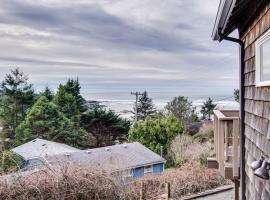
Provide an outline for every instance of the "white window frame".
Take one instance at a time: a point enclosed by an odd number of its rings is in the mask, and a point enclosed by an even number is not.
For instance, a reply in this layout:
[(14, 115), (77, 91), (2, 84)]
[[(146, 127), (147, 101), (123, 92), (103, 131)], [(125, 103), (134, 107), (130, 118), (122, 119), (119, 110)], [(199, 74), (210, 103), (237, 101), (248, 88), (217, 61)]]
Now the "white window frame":
[(266, 42), (270, 40), (270, 29), (260, 37), (255, 43), (255, 70), (256, 87), (270, 86), (270, 80), (264, 81), (261, 80), (261, 75), (262, 77), (261, 70), (262, 64), (261, 49), (262, 45)]
[(144, 166), (144, 174), (151, 173), (153, 173), (153, 165), (146, 165), (148, 166)]

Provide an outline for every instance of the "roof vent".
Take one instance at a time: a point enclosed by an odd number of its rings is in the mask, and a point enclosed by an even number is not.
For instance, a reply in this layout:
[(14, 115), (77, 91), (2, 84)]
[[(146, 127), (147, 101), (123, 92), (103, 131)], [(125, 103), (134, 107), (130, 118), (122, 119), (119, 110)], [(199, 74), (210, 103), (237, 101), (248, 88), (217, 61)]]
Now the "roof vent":
[(106, 147), (108, 148), (105, 148), (106, 151), (110, 151), (110, 148)]
[(89, 150), (87, 150), (86, 153), (89, 154), (92, 152)]
[(127, 145), (125, 144), (122, 145), (123, 148), (127, 148)]

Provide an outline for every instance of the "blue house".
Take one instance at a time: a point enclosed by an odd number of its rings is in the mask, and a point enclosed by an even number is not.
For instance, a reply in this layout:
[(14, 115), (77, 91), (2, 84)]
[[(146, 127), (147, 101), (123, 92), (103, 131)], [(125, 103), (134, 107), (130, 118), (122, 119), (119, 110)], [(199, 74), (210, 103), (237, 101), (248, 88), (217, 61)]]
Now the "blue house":
[(73, 152), (80, 151), (79, 149), (60, 143), (55, 142), (37, 138), (31, 141), (19, 146), (12, 149), (10, 150), (20, 156), (22, 160), (22, 164), (21, 168), (25, 170), (35, 168), (44, 165), (44, 161), (49, 157), (59, 154), (64, 154)]
[(137, 142), (121, 144), (106, 147), (83, 150), (77, 149), (64, 144), (49, 141), (40, 139), (36, 139), (11, 150), (21, 156), (25, 164), (22, 166), (25, 170), (42, 167), (45, 162), (51, 165), (76, 165), (94, 168), (100, 170), (104, 170), (113, 174), (121, 174), (121, 176), (128, 178), (138, 178), (143, 176), (146, 174), (161, 174), (163, 173), (166, 160), (141, 144)]
[(113, 173), (120, 173), (126, 177), (138, 178), (143, 176), (146, 174), (162, 174), (164, 170), (164, 166), (166, 162), (166, 160), (157, 154), (147, 148), (141, 144), (137, 142), (132, 142), (134, 143), (129, 143), (116, 145), (105, 147), (79, 151), (66, 154), (60, 154), (53, 156), (48, 159), (53, 164), (59, 163), (74, 164), (82, 166), (88, 166), (92, 167), (96, 169), (101, 169)]

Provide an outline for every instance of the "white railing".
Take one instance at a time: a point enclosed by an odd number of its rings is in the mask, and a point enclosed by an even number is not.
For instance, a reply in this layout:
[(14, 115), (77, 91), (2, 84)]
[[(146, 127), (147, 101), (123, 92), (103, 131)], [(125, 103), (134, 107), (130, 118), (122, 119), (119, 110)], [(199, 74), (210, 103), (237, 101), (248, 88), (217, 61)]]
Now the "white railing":
[(216, 160), (218, 164), (218, 168), (221, 173), (225, 178), (232, 179), (237, 179), (239, 176), (239, 150), (240, 152), (239, 145), (239, 117), (239, 110), (214, 110), (214, 141), (216, 156)]

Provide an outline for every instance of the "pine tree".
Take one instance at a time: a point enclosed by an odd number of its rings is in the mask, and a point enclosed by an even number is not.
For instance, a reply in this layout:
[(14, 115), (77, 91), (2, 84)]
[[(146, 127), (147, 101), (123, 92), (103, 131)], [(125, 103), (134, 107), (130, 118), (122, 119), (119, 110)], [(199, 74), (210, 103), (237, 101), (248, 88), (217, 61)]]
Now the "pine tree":
[(96, 107), (88, 112), (83, 114), (82, 117), (82, 123), (84, 127), (87, 131), (88, 133), (92, 133), (95, 139), (97, 148), (98, 147), (112, 145), (116, 143), (116, 141), (121, 142), (126, 140), (130, 126), (130, 122), (127, 120), (123, 119), (117, 115), (117, 114), (110, 110), (108, 110), (101, 108)]
[(53, 100), (54, 103), (59, 106), (60, 111), (64, 113), (66, 117), (77, 123), (79, 122), (81, 114), (86, 111), (85, 99), (80, 95), (80, 85), (78, 81), (78, 78), (77, 80), (69, 79), (65, 85), (60, 84), (58, 91), (54, 97)]
[(11, 73), (6, 75), (6, 76), (0, 87), (0, 117), (2, 122), (3, 128), (3, 133), (4, 133), (2, 137), (9, 138), (13, 139), (15, 134), (15, 130), (18, 125), (24, 120), (26, 113), (27, 109), (31, 107), (35, 100), (34, 91), (32, 85), (28, 83), (28, 77), (22, 72), (17, 68), (15, 70), (11, 70)]
[(66, 84), (65, 86), (64, 84), (65, 91), (75, 97), (76, 103), (77, 108), (78, 108), (81, 113), (86, 111), (86, 108), (85, 103), (86, 103), (85, 99), (81, 96), (80, 92), (81, 88), (78, 78), (75, 80), (73, 79), (69, 79)]
[(239, 89), (234, 89), (234, 99), (237, 103), (238, 102), (240, 101), (239, 96)]
[[(144, 119), (149, 116), (153, 116), (157, 111), (157, 110), (154, 105), (151, 98), (148, 97), (148, 95), (147, 91), (144, 91), (142, 95), (139, 98), (137, 108), (137, 119), (140, 121), (146, 120)], [(136, 107), (133, 108), (134, 112), (135, 114), (136, 112)]]
[(44, 96), (50, 101), (53, 99), (54, 95), (51, 89), (47, 86), (46, 86), (43, 92), (40, 93), (40, 96)]
[(37, 101), (27, 113), (25, 120), (16, 128), (15, 143), (17, 145), (27, 142), (35, 138), (41, 138), (54, 141), (65, 143), (72, 146), (79, 146), (83, 139), (86, 134), (85, 129), (77, 128), (71, 120), (65, 117), (63, 113), (59, 110), (58, 106), (53, 103), (48, 101), (45, 96), (41, 96)]
[(213, 111), (216, 106), (217, 105), (213, 103), (213, 99), (212, 99), (209, 97), (203, 104), (202, 109), (201, 107), (201, 112), (203, 116), (203, 120), (204, 119), (210, 120), (211, 118), (212, 113), (213, 115)]

